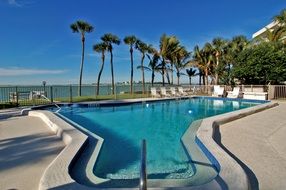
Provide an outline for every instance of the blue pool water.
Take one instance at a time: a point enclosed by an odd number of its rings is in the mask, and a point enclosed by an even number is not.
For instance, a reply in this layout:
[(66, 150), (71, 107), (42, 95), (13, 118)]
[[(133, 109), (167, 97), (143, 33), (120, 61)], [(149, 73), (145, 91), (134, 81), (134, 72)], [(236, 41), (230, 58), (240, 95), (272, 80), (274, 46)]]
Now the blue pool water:
[(193, 121), (220, 114), (257, 105), (257, 102), (232, 101), (227, 99), (223, 100), (207, 98), (193, 98), (189, 99), (164, 101), (145, 103), (139, 103), (121, 106), (95, 107), (79, 107), (71, 106), (63, 107), (60, 114), (77, 123), (91, 132), (96, 134), (104, 139), (104, 143), (93, 169), (94, 174), (100, 178), (115, 179), (134, 179), (139, 177), (140, 155), (140, 147), (142, 139), (146, 139), (147, 143), (147, 162), (148, 178), (159, 179), (185, 179), (190, 177), (195, 174), (193, 163), (190, 162), (181, 141), (182, 136)]

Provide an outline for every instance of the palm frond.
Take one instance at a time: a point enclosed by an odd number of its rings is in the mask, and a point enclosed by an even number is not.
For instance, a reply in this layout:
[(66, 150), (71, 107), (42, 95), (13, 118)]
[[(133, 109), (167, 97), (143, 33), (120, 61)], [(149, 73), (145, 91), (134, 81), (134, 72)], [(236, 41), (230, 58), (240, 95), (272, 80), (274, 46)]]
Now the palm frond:
[(139, 65), (140, 66), (135, 67), (138, 69), (142, 69), (143, 67), (143, 69), (148, 71), (152, 71), (153, 70), (148, 67)]
[(78, 33), (79, 32), (83, 34), (87, 33), (91, 33), (94, 29), (94, 27), (87, 22), (82, 20), (79, 20), (74, 23), (70, 25), (70, 27), (74, 33)]
[(132, 35), (128, 36), (126, 36), (123, 40), (125, 44), (130, 45), (134, 45), (135, 44), (137, 40), (136, 36)]

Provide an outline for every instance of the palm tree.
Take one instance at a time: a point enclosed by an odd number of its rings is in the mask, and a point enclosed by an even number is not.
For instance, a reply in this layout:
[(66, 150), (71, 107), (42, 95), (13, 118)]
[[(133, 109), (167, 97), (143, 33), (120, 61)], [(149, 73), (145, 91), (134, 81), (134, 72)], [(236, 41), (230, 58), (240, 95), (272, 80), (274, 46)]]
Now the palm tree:
[(131, 65), (131, 71), (130, 86), (130, 93), (133, 94), (133, 64), (134, 66), (133, 59), (133, 49), (136, 43), (137, 39), (134, 35), (130, 35), (132, 36), (126, 36), (124, 39), (124, 43), (128, 45), (129, 45), (130, 49), (129, 48), (130, 53)]
[(186, 67), (186, 66), (189, 62), (189, 60), (188, 60), (191, 54), (190, 55), (190, 51), (189, 53), (184, 46), (180, 46), (177, 51), (176, 50), (173, 54), (174, 58), (173, 58), (176, 71), (177, 79), (177, 85), (180, 85), (180, 77), (182, 73), (181, 72), (182, 69)]
[(95, 44), (93, 47), (93, 50), (96, 52), (101, 53), (102, 64), (101, 65), (100, 70), (98, 74), (97, 85), (96, 95), (99, 95), (99, 89), (101, 88), (99, 88), (101, 76), (102, 73), (104, 68), (105, 58), (105, 53), (107, 49), (107, 45), (104, 43), (97, 43), (99, 44)]
[(142, 72), (142, 92), (144, 95), (145, 91), (145, 81), (144, 66), (144, 61), (146, 53), (150, 50), (151, 46), (152, 45), (148, 45), (140, 40), (137, 40), (136, 45), (135, 43), (135, 47), (141, 54), (141, 65), (138, 67), (136, 68), (140, 68)]
[(114, 95), (115, 90), (114, 79), (113, 62), (113, 44), (118, 45), (120, 44), (120, 40), (117, 36), (110, 33), (106, 33), (108, 34), (104, 34), (101, 38), (101, 40), (105, 43), (110, 54), (111, 73), (112, 77), (112, 94)]
[(79, 20), (74, 23), (70, 25), (70, 29), (71, 28), (73, 33), (79, 33), (81, 34), (82, 50), (81, 62), (80, 67), (80, 71), (79, 84), (78, 95), (81, 96), (82, 78), (83, 69), (84, 61), (85, 42), (85, 33), (90, 33), (92, 32), (94, 28), (88, 23), (84, 21), (80, 20)]
[(232, 66), (235, 65), (235, 60), (237, 56), (238, 56), (240, 52), (247, 48), (250, 44), (246, 36), (240, 35), (236, 36), (235, 36), (229, 41), (228, 41), (225, 47), (224, 53), (223, 60), (227, 65), (226, 69), (227, 71), (227, 78), (226, 83), (228, 84), (232, 84), (230, 83), (234, 82), (230, 75)]
[(227, 43), (226, 44), (226, 40), (223, 39), (218, 37), (219, 38), (214, 38), (212, 42), (212, 47), (214, 51), (214, 53), (216, 60), (216, 64), (215, 81), (216, 86), (219, 82), (219, 71), (218, 69), (220, 65), (220, 60), (224, 53), (225, 47)]
[(286, 28), (286, 9), (282, 9), (279, 15), (274, 16), (273, 20), (281, 24), (282, 26), (283, 24)]
[(160, 39), (160, 54), (162, 57), (161, 67), (162, 81), (163, 86), (165, 86), (165, 76), (164, 78), (165, 68), (166, 62), (165, 62), (167, 51), (168, 38), (166, 34), (163, 34)]
[[(279, 33), (276, 35), (280, 36), (280, 40), (281, 39), (286, 36), (286, 9), (282, 9), (280, 13), (278, 15), (274, 16), (273, 21), (277, 22), (278, 24), (278, 28), (273, 29), (274, 34), (277, 33)], [(284, 38), (284, 43), (286, 43), (286, 39)], [(276, 29), (276, 32), (275, 30)]]
[(199, 69), (203, 70), (204, 76), (205, 76), (203, 79), (203, 83), (207, 85), (209, 84), (208, 82), (209, 76), (211, 69), (211, 64), (213, 63), (214, 59), (213, 51), (212, 48), (211, 44), (207, 43), (206, 43), (202, 50), (197, 46), (195, 46), (194, 51), (194, 65), (196, 65)]
[(237, 54), (243, 50), (248, 46), (249, 42), (246, 36), (240, 35), (236, 36), (234, 36), (230, 42), (228, 43), (230, 43), (235, 54)]
[[(154, 85), (155, 73), (155, 72), (159, 71), (158, 62), (160, 58), (160, 56), (157, 50), (153, 48), (150, 48), (149, 52), (148, 52), (149, 54), (146, 54), (150, 62), (149, 63), (148, 67), (145, 67), (145, 69), (150, 71), (152, 72), (151, 77), (151, 83), (152, 87)], [(150, 54), (152, 54), (152, 57), (149, 55)]]
[[(165, 84), (164, 75), (166, 70), (166, 73), (169, 84), (168, 70), (171, 70), (171, 79), (173, 82), (173, 70), (172, 55), (177, 49), (179, 45), (179, 43), (178, 39), (174, 36), (168, 36), (165, 34), (163, 34), (160, 39), (160, 54), (162, 58), (161, 68), (162, 70), (162, 77), (163, 87)], [(171, 69), (168, 69), (167, 71), (166, 64), (169, 61), (171, 64)]]
[(189, 83), (191, 86), (192, 82), (192, 77), (195, 76), (196, 76), (196, 70), (192, 68), (188, 69), (186, 69), (186, 72), (189, 78)]
[(284, 35), (286, 31), (286, 27), (282, 26), (278, 26), (272, 30), (268, 28), (266, 28), (266, 39), (270, 42), (277, 42), (281, 40)]

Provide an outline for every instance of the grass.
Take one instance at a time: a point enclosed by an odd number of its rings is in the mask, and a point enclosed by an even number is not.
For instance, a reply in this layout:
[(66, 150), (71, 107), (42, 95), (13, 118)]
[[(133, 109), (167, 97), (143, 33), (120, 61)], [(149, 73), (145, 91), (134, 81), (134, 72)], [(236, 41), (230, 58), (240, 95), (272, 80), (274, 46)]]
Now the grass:
[[(80, 96), (74, 97), (72, 98), (72, 102), (79, 102), (92, 101), (109, 100), (113, 100), (128, 99), (141, 98), (145, 98), (152, 97), (148, 94), (117, 94), (116, 97), (113, 95), (108, 95), (90, 96)], [(71, 98), (56, 98), (55, 101), (60, 102), (71, 102), (70, 99)]]
[[(148, 94), (117, 94), (116, 96), (114, 95), (109, 95), (89, 96), (80, 96), (72, 97), (72, 101), (71, 102), (70, 98), (54, 98), (54, 102), (59, 103), (73, 103), (89, 101), (111, 100), (129, 99), (140, 98), (145, 98), (152, 97)], [(25, 100), (20, 100), (19, 99), (18, 104), (16, 102), (0, 103), (0, 109), (4, 109), (16, 107), (21, 106), (28, 106), (43, 105), (50, 104), (51, 102), (45, 99), (36, 99), (32, 100), (24, 99)]]

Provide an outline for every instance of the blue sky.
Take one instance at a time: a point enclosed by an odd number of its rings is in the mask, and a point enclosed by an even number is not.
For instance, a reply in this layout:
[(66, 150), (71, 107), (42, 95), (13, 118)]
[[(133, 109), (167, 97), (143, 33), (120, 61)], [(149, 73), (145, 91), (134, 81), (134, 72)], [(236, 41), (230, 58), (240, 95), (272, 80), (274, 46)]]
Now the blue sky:
[[(228, 38), (242, 34), (250, 38), (253, 33), (270, 23), (273, 16), (279, 13), (281, 9), (286, 8), (286, 0), (242, 0), (238, 1), (230, 0), (202, 0), (198, 1), (188, 0), (80, 0), (0, 0), (0, 85), (9, 84), (40, 84), (44, 79), (50, 84), (76, 84), (78, 80), (81, 49), (80, 35), (72, 33), (69, 25), (80, 18), (92, 24), (95, 28), (94, 32), (86, 35), (86, 57), (84, 69), (83, 82), (89, 84), (96, 81), (100, 63), (100, 56), (92, 51), (92, 45), (99, 42), (101, 36), (105, 33), (114, 33), (122, 39), (127, 35), (133, 34), (142, 40), (158, 48), (159, 37), (163, 34), (176, 35), (190, 52), (196, 44), (201, 45), (217, 36)], [(129, 80), (130, 70), (130, 64), (128, 47), (123, 43), (119, 46), (114, 48), (114, 58), (115, 80), (119, 82)], [(102, 78), (102, 82), (111, 82), (110, 76), (109, 57), (107, 57), (105, 69)], [(135, 81), (140, 80), (140, 71), (135, 68)], [(139, 65), (139, 54), (135, 52), (135, 65)], [(150, 73), (147, 72), (146, 80), (150, 82)], [(161, 75), (157, 74), (156, 80), (161, 80)], [(187, 77), (182, 77), (183, 81), (187, 81)]]

